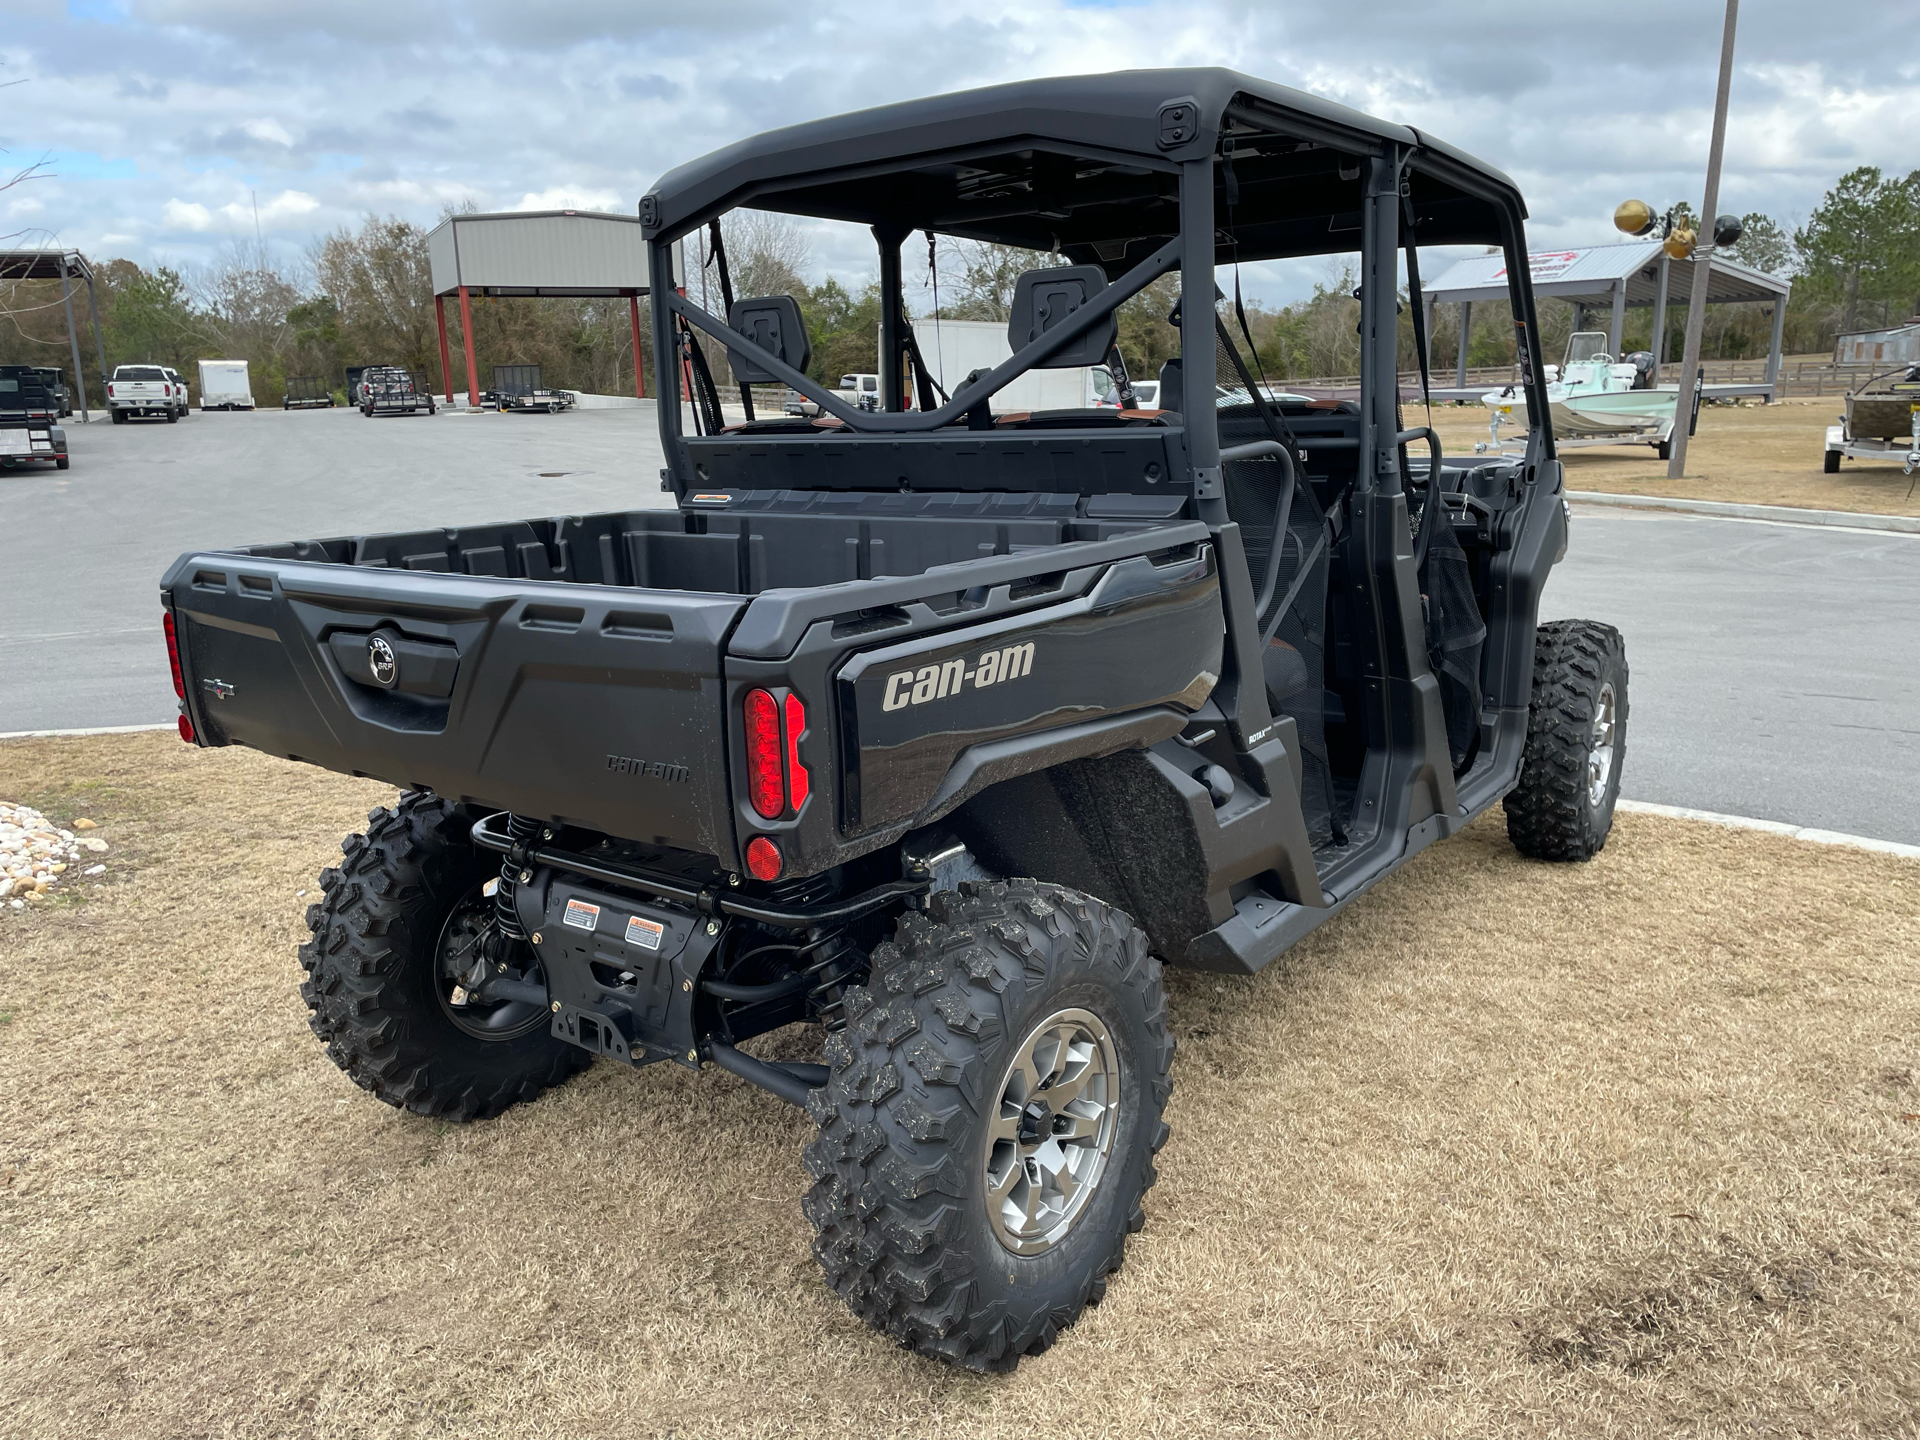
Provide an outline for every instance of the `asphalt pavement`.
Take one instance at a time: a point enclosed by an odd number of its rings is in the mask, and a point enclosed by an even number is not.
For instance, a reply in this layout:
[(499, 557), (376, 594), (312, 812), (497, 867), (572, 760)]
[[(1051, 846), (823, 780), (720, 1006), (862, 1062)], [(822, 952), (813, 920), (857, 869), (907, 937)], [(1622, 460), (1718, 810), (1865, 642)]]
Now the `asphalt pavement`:
[[(658, 506), (661, 457), (651, 406), (543, 416), (454, 413), (368, 420), (353, 410), (195, 414), (177, 424), (71, 425), (72, 469), (0, 471), (0, 732), (170, 722), (176, 712), (160, 633), (157, 582), (171, 560), (188, 549)], [(1541, 618), (1581, 616), (1613, 622), (1625, 633), (1632, 676), (1626, 797), (1920, 844), (1920, 537), (1577, 506), (1568, 556), (1548, 584)]]
[(1613, 623), (1625, 636), (1630, 672), (1630, 712), (1623, 792), (1628, 798), (1920, 844), (1920, 536), (1575, 505), (1567, 558), (1554, 572), (1543, 597), (1541, 619), (1584, 617)]

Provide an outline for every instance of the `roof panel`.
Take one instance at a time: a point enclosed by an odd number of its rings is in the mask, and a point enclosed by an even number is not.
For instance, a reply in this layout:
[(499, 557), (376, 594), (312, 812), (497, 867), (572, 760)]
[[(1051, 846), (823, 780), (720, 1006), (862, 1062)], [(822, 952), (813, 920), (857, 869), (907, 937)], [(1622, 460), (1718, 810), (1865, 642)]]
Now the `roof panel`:
[[(1126, 155), (1156, 167), (1211, 152), (1223, 115), (1238, 96), (1257, 102), (1280, 123), (1293, 116), (1306, 134), (1349, 136), (1359, 149), (1388, 142), (1412, 146), (1420, 141), (1414, 131), (1309, 94), (1221, 67), (1130, 71), (1039, 79), (936, 96), (812, 121), (747, 138), (669, 171), (653, 187), (654, 232), (675, 235), (712, 213), (749, 202), (805, 214), (816, 213), (795, 195), (775, 203), (769, 193), (862, 168), (903, 168), (926, 158), (984, 147), (1048, 149), (1068, 153)], [(1161, 106), (1179, 98), (1193, 101), (1199, 121), (1192, 139), (1169, 148), (1159, 144)], [(1511, 192), (1512, 182), (1492, 168), (1450, 150), (1445, 153)], [(843, 216), (875, 223), (896, 216)]]
[[(1623, 243), (1531, 252), (1528, 258), (1535, 296), (1553, 296), (1593, 304), (1610, 304), (1616, 283), (1625, 280), (1628, 306), (1648, 306), (1656, 303), (1662, 251), (1658, 240), (1637, 240)], [(1440, 302), (1506, 298), (1507, 272), (1505, 256), (1497, 253), (1461, 259), (1423, 289), (1428, 297)], [(1791, 280), (1762, 274), (1715, 255), (1712, 259), (1707, 303), (1734, 303), (1772, 300), (1790, 293)], [(1679, 261), (1668, 265), (1668, 303), (1690, 301), (1694, 265)]]

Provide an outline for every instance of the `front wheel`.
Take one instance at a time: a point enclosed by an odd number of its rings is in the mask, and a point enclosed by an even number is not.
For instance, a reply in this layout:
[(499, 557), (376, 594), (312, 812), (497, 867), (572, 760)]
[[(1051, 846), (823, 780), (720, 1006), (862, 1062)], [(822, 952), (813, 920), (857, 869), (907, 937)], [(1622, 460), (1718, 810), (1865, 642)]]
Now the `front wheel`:
[(803, 1206), (817, 1233), (814, 1250), (831, 1286), (864, 1321), (922, 1354), (975, 1370), (1010, 1371), (1022, 1355), (1039, 1353), (1105, 1292), (1129, 1234), (1144, 1225), (1142, 1199), (1156, 1177), (1153, 1158), (1164, 1142), (1173, 1050), (1159, 965), (1129, 917), (1099, 901), (1031, 879), (939, 893), (873, 953), (871, 980), (847, 994), (848, 1026), (826, 1043), (831, 1078), (810, 1100), (821, 1133), (805, 1153), (813, 1184)]
[(488, 1118), (569, 1078), (590, 1063), (589, 1054), (553, 1036), (547, 1006), (521, 1001), (478, 1003), (468, 992), (498, 965), (510, 977), (543, 984), (532, 947), (496, 933), (493, 902), (483, 887), (498, 870), (471, 843), (469, 823), (449, 803), (428, 792), (404, 795), (396, 807), (371, 811), (367, 831), (343, 841), (344, 863), (319, 877), (325, 898), (306, 912), (312, 939), (300, 948), (311, 1027), (337, 1065), (383, 1101), (416, 1113), (460, 1121)]
[(1625, 759), (1628, 710), (1628, 670), (1623, 638), (1615, 627), (1584, 619), (1541, 624), (1537, 630), (1528, 732), (1520, 782), (1504, 801), (1510, 840), (1523, 855), (1551, 861), (1584, 861), (1601, 851), (1610, 831)]

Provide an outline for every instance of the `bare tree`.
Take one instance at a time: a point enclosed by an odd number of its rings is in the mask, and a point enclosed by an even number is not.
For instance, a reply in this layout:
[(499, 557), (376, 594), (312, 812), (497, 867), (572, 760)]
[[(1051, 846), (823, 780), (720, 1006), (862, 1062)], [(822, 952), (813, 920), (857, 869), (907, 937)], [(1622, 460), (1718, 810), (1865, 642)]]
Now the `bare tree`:
[(811, 246), (804, 232), (792, 217), (763, 211), (743, 210), (733, 212), (722, 223), (733, 291), (737, 298), (786, 294), (800, 296), (807, 292), (805, 277), (812, 264)]

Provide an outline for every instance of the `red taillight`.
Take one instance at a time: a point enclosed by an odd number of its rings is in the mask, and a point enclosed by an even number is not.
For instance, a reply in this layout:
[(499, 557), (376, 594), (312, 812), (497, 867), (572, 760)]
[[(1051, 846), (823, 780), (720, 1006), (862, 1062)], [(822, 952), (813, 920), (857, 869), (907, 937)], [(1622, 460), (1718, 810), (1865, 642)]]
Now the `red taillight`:
[(114, 394), (114, 387), (112, 383), (107, 384), (107, 393), (110, 399)]
[(180, 655), (174, 618), (170, 612), (163, 615), (163, 624), (173, 683), (178, 698), (185, 699), (186, 689)]
[(181, 739), (185, 742), (190, 744), (195, 743), (196, 737), (193, 725), (185, 713), (178, 715), (178, 731)]
[(771, 881), (778, 878), (782, 867), (782, 858), (775, 843), (763, 835), (750, 841), (746, 850), (747, 868), (754, 878), (763, 881)]
[(806, 715), (804, 706), (798, 696), (790, 692), (785, 698), (786, 756), (788, 771), (788, 787), (792, 809), (797, 811), (806, 800), (810, 787), (810, 776), (800, 761), (797, 748), (799, 737), (806, 727)]
[(785, 790), (778, 704), (766, 690), (754, 689), (747, 694), (744, 705), (745, 733), (750, 801), (757, 813), (768, 819), (778, 818), (784, 811)]

